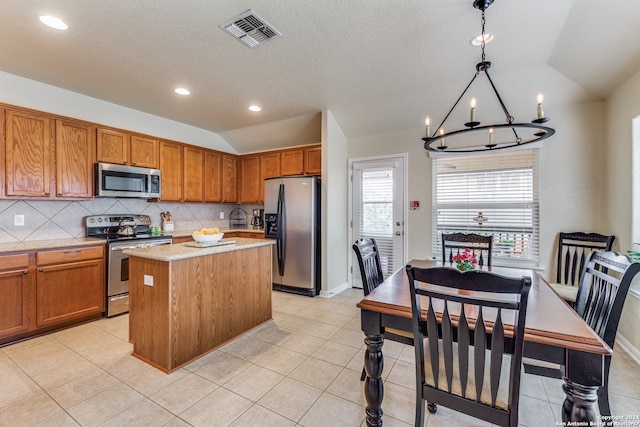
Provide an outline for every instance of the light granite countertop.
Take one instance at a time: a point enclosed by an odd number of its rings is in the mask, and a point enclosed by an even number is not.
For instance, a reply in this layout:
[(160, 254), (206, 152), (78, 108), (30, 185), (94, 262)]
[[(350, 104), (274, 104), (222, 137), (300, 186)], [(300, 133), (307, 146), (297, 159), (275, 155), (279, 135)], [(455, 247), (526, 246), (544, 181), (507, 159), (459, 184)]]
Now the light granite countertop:
[[(5, 253), (52, 249), (79, 246), (105, 245), (106, 240), (98, 238), (84, 238), (73, 238), (63, 239), (10, 242), (0, 243), (0, 254)], [(232, 232), (249, 233), (260, 233), (264, 232), (264, 228), (257, 229), (251, 228), (219, 228), (224, 233)], [(176, 237), (190, 236), (195, 230), (191, 228), (186, 230), (178, 230), (171, 233), (162, 234)]]
[[(264, 228), (254, 229), (256, 228), (248, 227), (246, 228), (219, 228), (220, 231), (224, 233), (232, 233), (230, 232), (239, 233), (264, 233)], [(180, 237), (191, 236), (194, 231), (198, 231), (195, 229), (188, 229), (184, 230), (177, 230), (171, 233), (170, 234), (174, 237)]]
[(126, 250), (123, 253), (130, 256), (134, 256), (166, 262), (195, 257), (204, 256), (220, 253), (251, 248), (253, 247), (266, 246), (275, 244), (275, 240), (268, 239), (236, 238), (222, 239), (221, 242), (233, 240), (235, 244), (230, 244), (200, 248), (189, 246), (186, 243), (154, 246), (145, 248)]
[(107, 242), (103, 239), (95, 238), (70, 238), (66, 239), (45, 240), (35, 241), (28, 241), (14, 242), (0, 243), (0, 253), (5, 253), (27, 251), (51, 249), (79, 246), (88, 246), (103, 245)]

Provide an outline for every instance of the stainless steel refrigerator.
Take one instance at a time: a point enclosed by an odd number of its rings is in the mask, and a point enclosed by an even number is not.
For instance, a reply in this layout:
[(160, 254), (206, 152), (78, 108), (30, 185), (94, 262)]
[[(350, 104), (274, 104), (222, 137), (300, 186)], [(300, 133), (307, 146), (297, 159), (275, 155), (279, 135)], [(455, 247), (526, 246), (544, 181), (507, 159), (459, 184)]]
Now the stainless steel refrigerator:
[(318, 177), (302, 177), (266, 178), (264, 185), (265, 237), (277, 240), (273, 253), (272, 281), (274, 289), (312, 296), (319, 294), (320, 283), (320, 190)]

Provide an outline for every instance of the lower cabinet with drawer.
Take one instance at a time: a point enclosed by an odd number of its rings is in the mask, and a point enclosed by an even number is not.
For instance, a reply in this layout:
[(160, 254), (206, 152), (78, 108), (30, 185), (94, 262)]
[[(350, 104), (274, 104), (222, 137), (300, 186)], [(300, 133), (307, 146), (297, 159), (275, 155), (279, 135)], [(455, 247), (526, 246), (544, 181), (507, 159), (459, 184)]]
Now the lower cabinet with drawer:
[(19, 253), (21, 254), (0, 255), (0, 343), (5, 338), (27, 332), (32, 328), (33, 311), (35, 304), (34, 294), (35, 276), (35, 268), (29, 266), (29, 253)]
[(37, 271), (36, 299), (37, 327), (45, 327), (55, 325), (100, 314), (105, 311), (105, 288), (104, 247), (77, 248), (40, 252), (36, 253)]
[(101, 316), (105, 309), (105, 276), (104, 245), (88, 247), (26, 252), (14, 254), (0, 255), (0, 344), (24, 338), (36, 334)]

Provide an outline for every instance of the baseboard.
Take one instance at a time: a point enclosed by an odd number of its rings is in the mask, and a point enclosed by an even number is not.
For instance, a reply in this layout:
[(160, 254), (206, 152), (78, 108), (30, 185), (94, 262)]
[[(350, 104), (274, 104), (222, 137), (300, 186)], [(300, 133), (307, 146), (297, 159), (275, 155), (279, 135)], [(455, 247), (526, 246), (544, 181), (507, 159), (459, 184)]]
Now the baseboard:
[(632, 358), (640, 365), (640, 350), (632, 345), (629, 341), (622, 336), (623, 335), (618, 334), (616, 338), (616, 344), (620, 347)]
[(322, 290), (320, 291), (319, 296), (325, 298), (332, 298), (332, 297), (349, 288), (348, 283), (345, 283), (328, 291)]

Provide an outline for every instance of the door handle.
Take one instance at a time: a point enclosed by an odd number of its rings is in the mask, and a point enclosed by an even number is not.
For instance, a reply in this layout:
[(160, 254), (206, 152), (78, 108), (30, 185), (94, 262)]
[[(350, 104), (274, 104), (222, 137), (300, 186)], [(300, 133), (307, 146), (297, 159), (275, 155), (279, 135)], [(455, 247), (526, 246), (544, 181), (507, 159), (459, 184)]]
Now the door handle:
[(399, 222), (398, 220), (396, 223), (396, 226), (400, 226), (401, 224), (400, 220)]

